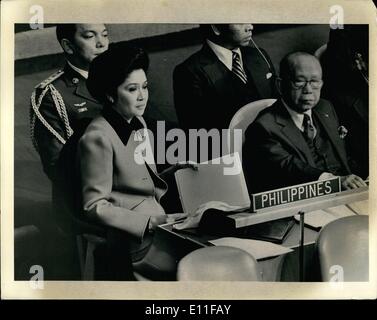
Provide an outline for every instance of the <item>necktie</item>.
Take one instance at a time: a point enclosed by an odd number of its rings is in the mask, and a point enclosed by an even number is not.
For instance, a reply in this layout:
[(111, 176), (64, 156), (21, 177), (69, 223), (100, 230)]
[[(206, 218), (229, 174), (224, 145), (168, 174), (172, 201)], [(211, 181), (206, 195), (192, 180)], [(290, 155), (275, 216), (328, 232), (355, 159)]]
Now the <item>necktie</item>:
[(232, 67), (232, 72), (241, 79), (242, 82), (246, 84), (247, 82), (247, 77), (242, 67), (239, 54), (238, 53), (233, 51), (232, 56), (233, 60)]
[(303, 123), (304, 133), (308, 139), (313, 140), (315, 136), (315, 131), (316, 131), (311, 121), (310, 115), (304, 114), (304, 118)]

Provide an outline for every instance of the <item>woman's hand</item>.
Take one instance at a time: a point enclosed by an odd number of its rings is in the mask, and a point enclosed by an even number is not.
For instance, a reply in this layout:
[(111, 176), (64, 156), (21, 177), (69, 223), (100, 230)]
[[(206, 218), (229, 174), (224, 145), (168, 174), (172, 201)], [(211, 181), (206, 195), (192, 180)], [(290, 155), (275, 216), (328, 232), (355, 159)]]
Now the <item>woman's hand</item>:
[(186, 213), (175, 213), (173, 214), (167, 214), (167, 218), (166, 222), (168, 223), (172, 223), (177, 222), (181, 220), (185, 220), (183, 219), (187, 218), (188, 214)]
[(167, 222), (167, 215), (160, 215), (156, 216), (151, 216), (149, 222), (149, 231), (154, 231), (157, 227), (159, 225), (163, 224)]
[(178, 162), (175, 166), (174, 165), (175, 169), (174, 173), (175, 172), (181, 169), (190, 168), (197, 172), (198, 168), (198, 164), (196, 162), (192, 161), (181, 161), (183, 162)]
[(198, 165), (196, 162), (192, 161), (182, 161), (173, 165), (161, 172), (159, 176), (163, 179), (165, 179), (169, 176), (173, 174), (177, 171), (183, 169), (190, 168), (193, 170), (197, 171), (198, 169)]
[(172, 214), (168, 214), (164, 215), (152, 216), (151, 217), (149, 221), (149, 229), (150, 231), (154, 231), (157, 227), (159, 225), (167, 223), (173, 223), (184, 219), (189, 215), (186, 213), (176, 213)]

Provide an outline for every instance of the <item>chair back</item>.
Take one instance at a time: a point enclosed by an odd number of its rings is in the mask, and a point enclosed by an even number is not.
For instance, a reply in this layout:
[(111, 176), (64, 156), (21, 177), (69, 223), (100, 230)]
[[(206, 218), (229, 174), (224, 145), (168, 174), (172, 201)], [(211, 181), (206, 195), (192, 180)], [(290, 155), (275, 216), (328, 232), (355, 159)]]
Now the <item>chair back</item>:
[(256, 281), (260, 280), (258, 264), (254, 257), (247, 253), (246, 251), (236, 248), (224, 246), (212, 246), (195, 250), (187, 255), (178, 263), (177, 280), (180, 281)]
[(68, 140), (61, 151), (56, 165), (57, 169), (56, 177), (53, 184), (53, 197), (54, 217), (60, 230), (67, 238), (71, 238), (74, 243), (71, 254), (72, 258), (79, 261), (80, 270), (82, 280), (92, 280), (95, 278), (94, 257), (94, 252), (97, 247), (105, 243), (106, 230), (98, 224), (86, 220), (81, 208), (82, 204), (80, 176), (79, 170), (77, 164), (77, 153), (79, 140), (84, 133), (91, 120), (92, 119), (82, 119), (79, 123), (74, 133)]
[(320, 60), (322, 56), (327, 49), (327, 43), (321, 46), (314, 52), (314, 56), (315, 56)]
[(335, 281), (336, 279), (346, 281), (368, 281), (369, 275), (368, 238), (368, 216), (363, 216), (351, 216), (338, 219), (327, 224), (320, 232), (316, 245), (318, 254), (321, 273), (323, 281)]
[(64, 232), (74, 234), (94, 234), (98, 236), (102, 236), (106, 233), (103, 227), (90, 221), (86, 221), (82, 211), (82, 199), (81, 180), (77, 162), (78, 143), (92, 119), (85, 119), (81, 120), (74, 133), (66, 143), (61, 152), (57, 164), (57, 176), (54, 183), (54, 189), (53, 196), (55, 211), (55, 217)]
[[(263, 99), (261, 100), (255, 101), (247, 104), (237, 111), (233, 117), (230, 123), (228, 132), (227, 143), (229, 153), (233, 153), (238, 152), (241, 156), (242, 147), (244, 140), (244, 135), (246, 130), (251, 123), (255, 120), (259, 113), (259, 112), (272, 105), (277, 99)], [(240, 139), (235, 139), (234, 132), (235, 129), (242, 129), (242, 141), (237, 141)]]

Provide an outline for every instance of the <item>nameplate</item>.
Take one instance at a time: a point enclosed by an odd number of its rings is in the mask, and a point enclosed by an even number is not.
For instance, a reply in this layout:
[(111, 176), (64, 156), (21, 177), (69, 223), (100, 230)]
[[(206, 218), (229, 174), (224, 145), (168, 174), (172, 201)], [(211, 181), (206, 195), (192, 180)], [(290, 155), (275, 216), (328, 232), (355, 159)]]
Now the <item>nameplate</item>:
[(340, 177), (330, 179), (318, 181), (297, 185), (291, 186), (284, 188), (272, 190), (252, 195), (252, 208), (254, 212), (258, 210), (266, 208), (285, 204), (299, 201), (307, 199), (320, 197), (331, 194), (341, 192), (341, 186)]

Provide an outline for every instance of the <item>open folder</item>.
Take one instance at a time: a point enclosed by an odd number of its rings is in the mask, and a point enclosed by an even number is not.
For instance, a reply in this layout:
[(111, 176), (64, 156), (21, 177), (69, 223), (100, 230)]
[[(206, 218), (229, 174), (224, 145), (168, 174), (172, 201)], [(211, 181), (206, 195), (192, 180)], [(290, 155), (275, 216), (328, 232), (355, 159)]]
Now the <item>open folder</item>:
[(250, 199), (244, 176), (240, 159), (238, 153), (234, 153), (202, 163), (198, 164), (198, 170), (196, 171), (189, 169), (178, 170), (175, 175), (181, 202), (184, 212), (189, 213), (195, 212), (202, 204), (211, 201), (221, 201), (233, 206), (250, 207)]
[[(292, 227), (294, 223), (293, 219), (282, 219), (242, 228), (236, 230), (233, 219), (228, 219), (227, 215), (233, 212), (222, 208), (236, 206), (235, 210), (239, 211), (243, 208), (247, 211), (250, 207), (250, 199), (238, 152), (215, 159), (211, 161), (198, 164), (198, 170), (185, 169), (177, 171), (175, 175), (182, 206), (185, 213), (189, 215), (186, 221), (179, 225), (175, 226), (176, 229), (181, 230), (188, 228), (200, 227), (201, 231), (207, 234), (222, 236), (236, 236), (244, 238), (259, 239), (281, 243), (284, 239)], [(207, 207), (206, 211), (200, 212), (202, 207)], [(214, 208), (212, 203), (217, 204)]]

